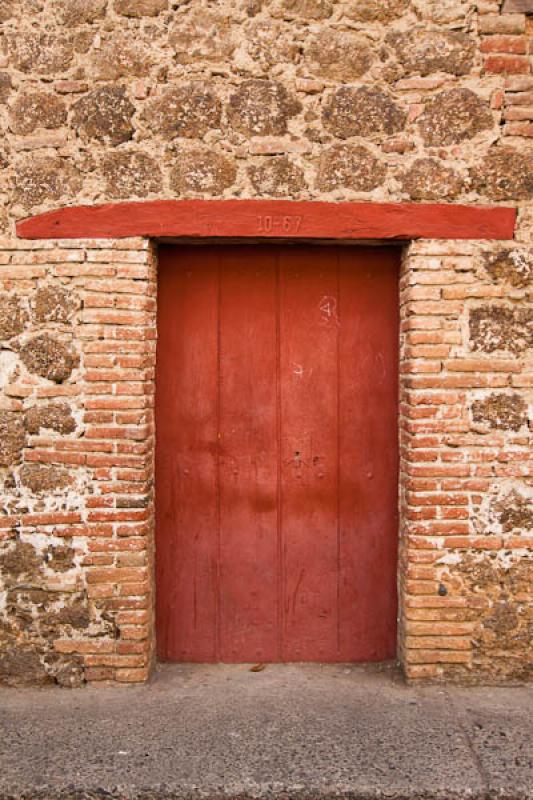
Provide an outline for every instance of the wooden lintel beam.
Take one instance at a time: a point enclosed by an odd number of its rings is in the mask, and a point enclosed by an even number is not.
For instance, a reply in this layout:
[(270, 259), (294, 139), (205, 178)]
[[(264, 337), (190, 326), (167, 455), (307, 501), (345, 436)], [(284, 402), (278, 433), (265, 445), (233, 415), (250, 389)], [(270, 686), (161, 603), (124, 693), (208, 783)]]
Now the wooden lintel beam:
[(449, 204), (379, 203), (335, 203), (307, 201), (237, 200), (163, 200), (66, 207), (20, 221), (17, 226), (18, 237), (29, 239), (120, 238), (130, 237), (171, 238), (206, 238), (281, 239), (404, 240), (425, 238), (440, 239), (513, 239), (517, 209), (497, 206), (473, 206)]

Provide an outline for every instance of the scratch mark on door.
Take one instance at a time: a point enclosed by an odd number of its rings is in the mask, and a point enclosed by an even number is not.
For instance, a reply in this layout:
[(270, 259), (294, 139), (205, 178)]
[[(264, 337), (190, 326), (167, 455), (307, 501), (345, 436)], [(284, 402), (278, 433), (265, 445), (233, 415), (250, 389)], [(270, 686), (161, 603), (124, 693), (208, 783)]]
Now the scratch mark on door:
[(321, 314), (321, 321), (327, 325), (338, 325), (339, 323), (337, 312), (337, 298), (330, 295), (326, 295), (321, 298), (318, 308)]
[(296, 612), (296, 603), (298, 594), (300, 590), (301, 586), (305, 573), (305, 569), (301, 569), (296, 583), (292, 599), (292, 612), (294, 616)]

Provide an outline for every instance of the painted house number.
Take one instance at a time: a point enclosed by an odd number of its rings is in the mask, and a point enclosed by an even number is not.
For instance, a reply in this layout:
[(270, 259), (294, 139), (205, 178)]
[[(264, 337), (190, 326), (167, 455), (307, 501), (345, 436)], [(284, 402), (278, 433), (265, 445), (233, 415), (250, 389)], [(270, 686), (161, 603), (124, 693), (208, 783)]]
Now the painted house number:
[(265, 233), (282, 232), (286, 234), (294, 234), (298, 232), (300, 228), (302, 220), (302, 216), (284, 215), (262, 215), (257, 217), (258, 229), (260, 233)]

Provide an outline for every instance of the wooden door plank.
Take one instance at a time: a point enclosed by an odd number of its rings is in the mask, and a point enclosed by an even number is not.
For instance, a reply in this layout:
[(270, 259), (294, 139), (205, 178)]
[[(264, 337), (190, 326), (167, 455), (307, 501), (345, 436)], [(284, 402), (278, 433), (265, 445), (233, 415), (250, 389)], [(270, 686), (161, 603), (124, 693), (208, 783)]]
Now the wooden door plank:
[(337, 341), (338, 337), (336, 256), (329, 250), (305, 247), (280, 250), (280, 284), (281, 472), (281, 519), (284, 587), (283, 600), (283, 659), (287, 661), (335, 661), (337, 617), (338, 536), (337, 523), (338, 442), (337, 399)]
[(371, 661), (394, 656), (396, 619), (398, 290), (396, 249), (311, 248), (313, 247), (161, 248), (156, 410), (157, 554), (157, 625), (159, 657), (165, 660), (191, 661)]
[(276, 391), (276, 313), (277, 295), (276, 254), (271, 248), (230, 247), (221, 249), (220, 262), (221, 267), (219, 368), (220, 420), (220, 659), (225, 662), (279, 661), (278, 610), (277, 468), (278, 458)]
[(216, 660), (217, 581), (218, 577), (216, 477), (217, 427), (217, 338), (218, 254), (216, 250), (201, 248), (161, 248), (159, 270), (158, 340), (156, 379), (156, 530), (157, 639), (159, 656), (162, 660), (207, 662)]
[(398, 251), (388, 248), (340, 248), (338, 252), (340, 267), (340, 294), (339, 307), (340, 329), (340, 402), (339, 406), (340, 442), (340, 528), (339, 657), (347, 661), (368, 661), (385, 660), (395, 655), (397, 597), (396, 586), (398, 523), (398, 350), (399, 330)]

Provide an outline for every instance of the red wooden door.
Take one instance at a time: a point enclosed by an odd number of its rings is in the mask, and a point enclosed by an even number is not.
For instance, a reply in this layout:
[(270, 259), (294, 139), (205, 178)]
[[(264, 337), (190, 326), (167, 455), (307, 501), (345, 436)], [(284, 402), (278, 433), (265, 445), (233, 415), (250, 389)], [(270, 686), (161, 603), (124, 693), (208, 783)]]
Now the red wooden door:
[(394, 657), (396, 629), (397, 499), (398, 251), (392, 247), (242, 246), (161, 247), (160, 254), (159, 307), (156, 389), (156, 564), (158, 653), (161, 660), (206, 662), (295, 661), (374, 661)]

